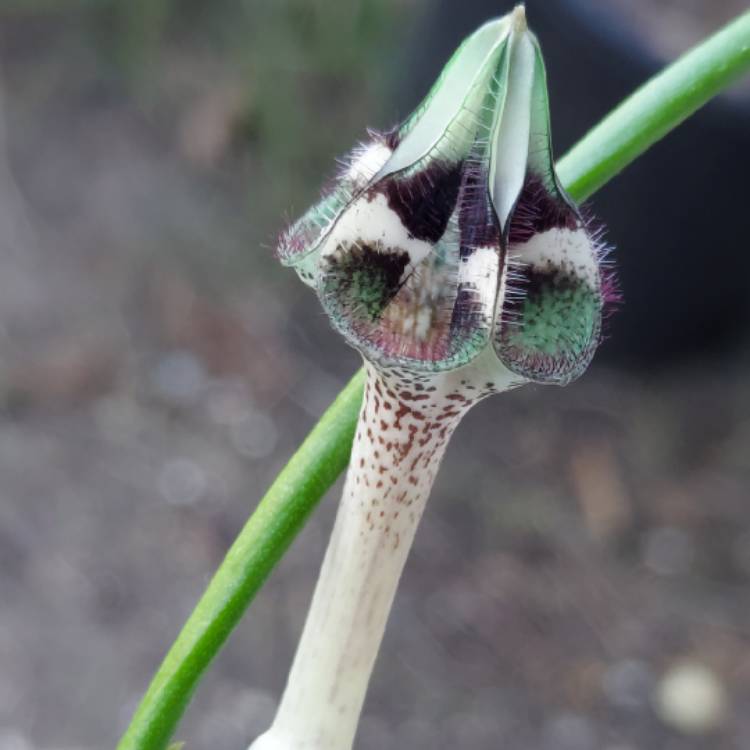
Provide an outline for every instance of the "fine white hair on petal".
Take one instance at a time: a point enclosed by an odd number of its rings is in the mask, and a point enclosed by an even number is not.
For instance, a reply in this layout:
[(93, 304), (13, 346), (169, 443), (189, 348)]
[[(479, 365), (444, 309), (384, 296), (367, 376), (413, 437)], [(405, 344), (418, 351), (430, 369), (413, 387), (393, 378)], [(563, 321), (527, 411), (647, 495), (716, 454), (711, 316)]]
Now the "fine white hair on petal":
[(509, 253), (505, 262), (505, 269), (501, 276), (500, 287), (496, 303), (495, 312), (496, 328), (502, 329), (506, 325), (517, 322), (518, 314), (518, 305), (513, 303), (520, 303), (527, 295), (524, 285), (525, 276), (522, 270), (529, 265), (518, 256)]
[(383, 141), (376, 140), (361, 146), (354, 150), (345, 176), (358, 183), (368, 182), (386, 162), (393, 152)]

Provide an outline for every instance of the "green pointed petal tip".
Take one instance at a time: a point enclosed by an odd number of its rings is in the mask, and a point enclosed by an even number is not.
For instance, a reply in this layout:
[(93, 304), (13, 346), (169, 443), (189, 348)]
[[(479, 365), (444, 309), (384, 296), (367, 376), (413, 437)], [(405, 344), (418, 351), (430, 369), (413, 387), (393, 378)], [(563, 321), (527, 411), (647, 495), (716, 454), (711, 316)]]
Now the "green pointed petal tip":
[(321, 199), (281, 235), (277, 252), (283, 264), (295, 266), (305, 282), (314, 285), (314, 262), (308, 262), (308, 256), (320, 249), (343, 213), (359, 195), (387, 176), (412, 168), (426, 158), (456, 160), (466, 155), (473, 143), (480, 122), (488, 129), (487, 116), (482, 110), (489, 79), (494, 73), (492, 63), (497, 61), (501, 46), (507, 38), (510, 26), (508, 16), (486, 23), (464, 41), (448, 63), (424, 100), (402, 124), (386, 134), (372, 133), (370, 142), (357, 146), (343, 161), (346, 166), (340, 170), (334, 183), (323, 192)]

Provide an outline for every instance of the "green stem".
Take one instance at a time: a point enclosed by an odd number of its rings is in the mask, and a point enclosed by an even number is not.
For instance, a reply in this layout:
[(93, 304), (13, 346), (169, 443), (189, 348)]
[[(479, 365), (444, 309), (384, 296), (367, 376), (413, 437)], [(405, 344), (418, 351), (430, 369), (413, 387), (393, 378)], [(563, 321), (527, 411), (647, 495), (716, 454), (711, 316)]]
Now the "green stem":
[[(294, 538), (319, 500), (347, 465), (362, 394), (363, 374), (360, 370), (348, 384), (280, 474), (239, 535), (159, 669), (118, 746), (118, 750), (164, 750), (201, 677), (254, 596)], [(579, 201), (588, 197), (652, 145), (750, 68), (750, 11), (702, 43), (645, 84), (585, 136), (558, 165), (558, 174), (572, 197)]]
[(364, 373), (361, 369), (338, 396), (276, 479), (235, 541), (157, 672), (119, 745), (117, 750), (164, 750), (204, 671), (241, 617), (249, 603), (302, 527), (318, 501), (347, 465), (364, 386)]
[(557, 165), (558, 176), (574, 199), (580, 201), (587, 198), (693, 113), (750, 69), (750, 10), (688, 52), (638, 89), (589, 132)]

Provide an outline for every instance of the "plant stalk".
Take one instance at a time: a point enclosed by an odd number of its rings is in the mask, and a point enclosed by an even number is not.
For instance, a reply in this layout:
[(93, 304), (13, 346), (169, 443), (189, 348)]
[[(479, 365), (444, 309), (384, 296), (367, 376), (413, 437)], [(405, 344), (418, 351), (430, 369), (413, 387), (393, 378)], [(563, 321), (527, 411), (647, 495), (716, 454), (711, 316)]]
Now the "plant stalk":
[(298, 649), (275, 720), (271, 728), (251, 745), (251, 750), (347, 750), (351, 749), (371, 674), (401, 574), (448, 441), (463, 415), (483, 396), (509, 388), (510, 380), (487, 385), (488, 376), (481, 363), (455, 372), (420, 378), (381, 372), (367, 363), (365, 391), (342, 499)]

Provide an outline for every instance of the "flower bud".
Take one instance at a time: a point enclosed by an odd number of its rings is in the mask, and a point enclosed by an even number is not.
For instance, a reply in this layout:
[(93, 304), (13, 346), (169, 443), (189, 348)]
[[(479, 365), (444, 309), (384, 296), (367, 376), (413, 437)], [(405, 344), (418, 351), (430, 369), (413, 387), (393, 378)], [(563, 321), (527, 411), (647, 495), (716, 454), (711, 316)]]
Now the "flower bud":
[(545, 70), (538, 41), (527, 29), (522, 5), (512, 12), (479, 28), (459, 48), (424, 101), (401, 126), (355, 149), (330, 190), (280, 238), (279, 254), (318, 294), (333, 324), (368, 360), (383, 368), (400, 367), (425, 374), (464, 367), (491, 346), (499, 372), (511, 371), (521, 380), (565, 384), (584, 372), (600, 339), (604, 284), (597, 237), (560, 185), (553, 164)]

